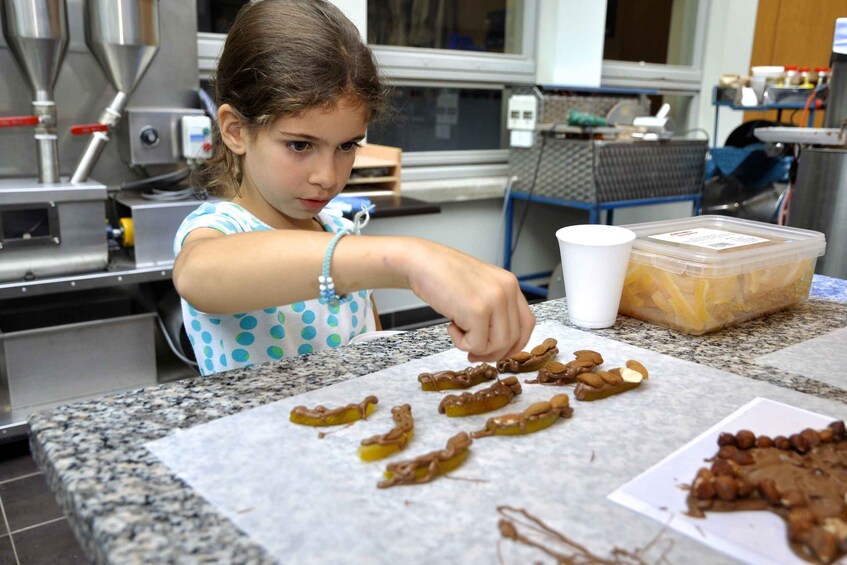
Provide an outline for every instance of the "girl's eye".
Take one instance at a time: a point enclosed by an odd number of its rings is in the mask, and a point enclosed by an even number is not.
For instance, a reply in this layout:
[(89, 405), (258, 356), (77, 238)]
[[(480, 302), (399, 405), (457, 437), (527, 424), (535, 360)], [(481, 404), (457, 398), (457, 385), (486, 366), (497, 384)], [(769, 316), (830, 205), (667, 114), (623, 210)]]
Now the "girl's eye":
[(340, 145), (340, 148), (342, 152), (349, 152), (355, 150), (358, 146), (359, 148), (359, 143), (355, 142), (348, 142)]
[(303, 141), (288, 141), (287, 145), (289, 149), (295, 152), (303, 152), (309, 149), (311, 145), (309, 142)]

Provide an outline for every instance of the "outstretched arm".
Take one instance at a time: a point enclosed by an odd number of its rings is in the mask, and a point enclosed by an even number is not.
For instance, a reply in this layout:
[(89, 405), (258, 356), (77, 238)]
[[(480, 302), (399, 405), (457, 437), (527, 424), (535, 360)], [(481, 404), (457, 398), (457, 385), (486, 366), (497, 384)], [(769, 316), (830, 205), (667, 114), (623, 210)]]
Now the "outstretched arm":
[[(381, 237), (359, 235), (342, 237), (332, 257), (331, 271), (338, 294), (373, 288), (409, 289), (450, 321), (449, 333), (455, 345), (468, 353), (471, 362), (495, 360), (520, 350), (526, 345), (535, 321), (513, 274), (448, 247), (418, 238), (404, 237)], [(210, 313), (236, 313), (317, 298), (319, 294), (317, 281), (332, 234), (294, 230), (272, 230), (226, 235), (208, 228), (199, 228), (189, 234), (174, 264), (173, 279), (179, 294), (200, 310)]]

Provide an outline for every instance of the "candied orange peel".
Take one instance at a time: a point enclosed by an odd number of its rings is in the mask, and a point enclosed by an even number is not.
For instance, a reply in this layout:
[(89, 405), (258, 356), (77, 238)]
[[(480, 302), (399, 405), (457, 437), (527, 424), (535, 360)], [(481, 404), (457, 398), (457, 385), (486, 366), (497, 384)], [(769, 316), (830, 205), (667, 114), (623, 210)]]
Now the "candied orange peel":
[(537, 432), (550, 426), (561, 418), (568, 418), (572, 416), (573, 410), (570, 406), (569, 397), (565, 394), (559, 394), (554, 396), (548, 401), (537, 402), (530, 405), (522, 412), (493, 417), (488, 420), (482, 430), (470, 433), (473, 438), (479, 438), (494, 435), (522, 435)]
[(628, 360), (625, 367), (613, 369), (609, 371), (601, 370), (591, 373), (580, 374), (577, 378), (578, 382), (574, 394), (576, 399), (582, 401), (589, 401), (598, 400), (636, 388), (649, 377), (647, 369), (640, 362), (633, 360)]
[(375, 461), (386, 457), (405, 448), (413, 435), (414, 425), (411, 406), (406, 404), (392, 408), (391, 412), (395, 425), (389, 432), (379, 435), (375, 435), (362, 441), (358, 451), (360, 458), (364, 461)]
[(360, 403), (354, 403), (338, 408), (328, 408), (320, 405), (314, 408), (308, 408), (304, 406), (297, 406), (290, 412), (290, 421), (295, 424), (319, 427), (341, 425), (367, 418), (373, 412), (378, 401), (377, 396), (369, 395)]
[(425, 391), (433, 391), (469, 388), (483, 382), (492, 380), (497, 377), (498, 373), (495, 367), (488, 364), (483, 363), (476, 366), (468, 367), (460, 371), (451, 371), (447, 370), (435, 373), (423, 373), (418, 376), (418, 380), (421, 385), (421, 389)]
[(420, 484), (428, 482), (460, 466), (466, 459), (473, 440), (466, 432), (460, 432), (448, 440), (445, 449), (433, 451), (410, 460), (391, 463), (387, 466), (384, 474), (385, 480), (376, 484), (380, 488), (386, 488), (398, 485)]
[(522, 389), (517, 377), (511, 376), (495, 382), (492, 386), (474, 393), (467, 392), (460, 395), (449, 395), (444, 397), (439, 405), (438, 411), (452, 417), (460, 417), (480, 414), (501, 408), (509, 404), (516, 395), (521, 394)]

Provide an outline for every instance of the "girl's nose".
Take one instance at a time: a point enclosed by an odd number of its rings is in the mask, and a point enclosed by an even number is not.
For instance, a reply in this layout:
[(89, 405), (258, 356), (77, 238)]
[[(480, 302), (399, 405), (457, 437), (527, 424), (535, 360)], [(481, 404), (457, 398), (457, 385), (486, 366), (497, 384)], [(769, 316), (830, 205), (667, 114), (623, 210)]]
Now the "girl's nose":
[(324, 156), (322, 155), (315, 160), (314, 166), (311, 171), (309, 177), (309, 182), (325, 189), (333, 189), (337, 181), (336, 172), (336, 164), (333, 155)]

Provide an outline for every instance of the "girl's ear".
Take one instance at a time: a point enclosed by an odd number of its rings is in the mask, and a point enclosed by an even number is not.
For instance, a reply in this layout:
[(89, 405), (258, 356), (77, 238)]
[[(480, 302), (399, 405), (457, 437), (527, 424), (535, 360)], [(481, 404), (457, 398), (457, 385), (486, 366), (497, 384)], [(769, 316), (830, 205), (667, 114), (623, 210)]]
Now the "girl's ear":
[(218, 110), (218, 121), (221, 138), (224, 144), (234, 153), (238, 155), (243, 155), (246, 151), (245, 137), (247, 133), (242, 124), (241, 119), (238, 114), (230, 104), (222, 104)]

